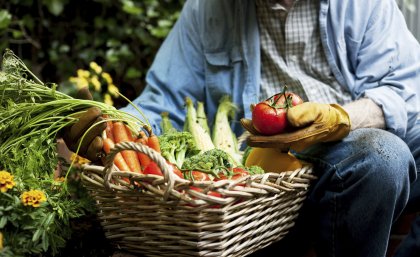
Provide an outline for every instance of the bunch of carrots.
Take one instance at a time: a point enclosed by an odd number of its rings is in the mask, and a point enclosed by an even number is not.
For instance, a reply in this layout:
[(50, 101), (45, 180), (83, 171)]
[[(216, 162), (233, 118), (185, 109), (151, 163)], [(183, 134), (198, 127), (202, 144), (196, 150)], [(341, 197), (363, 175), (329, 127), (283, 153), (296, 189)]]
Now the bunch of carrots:
[[(152, 132), (151, 127), (145, 126), (146, 132), (142, 130), (137, 134), (139, 135), (134, 135), (131, 129), (124, 123), (120, 121), (107, 121), (107, 126), (105, 130), (105, 137), (103, 141), (103, 148), (106, 154), (109, 154), (114, 145), (123, 142), (133, 142), (140, 143), (147, 146), (160, 153), (160, 147), (158, 137)], [(116, 155), (114, 159), (114, 163), (120, 170), (125, 171), (130, 171), (139, 173), (143, 173), (143, 171), (152, 161), (149, 156), (143, 153), (138, 152), (131, 150), (125, 150), (120, 152)]]

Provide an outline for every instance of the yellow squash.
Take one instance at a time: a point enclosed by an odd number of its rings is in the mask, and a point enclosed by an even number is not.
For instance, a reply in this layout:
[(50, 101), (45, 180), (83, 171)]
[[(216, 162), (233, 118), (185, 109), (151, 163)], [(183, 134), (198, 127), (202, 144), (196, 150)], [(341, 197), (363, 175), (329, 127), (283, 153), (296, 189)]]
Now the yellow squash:
[(292, 155), (274, 148), (260, 148), (254, 147), (251, 151), (249, 155), (246, 160), (245, 165), (247, 167), (255, 165), (260, 166), (266, 172), (273, 172), (277, 173), (287, 171), (293, 171), (302, 167), (305, 164)]

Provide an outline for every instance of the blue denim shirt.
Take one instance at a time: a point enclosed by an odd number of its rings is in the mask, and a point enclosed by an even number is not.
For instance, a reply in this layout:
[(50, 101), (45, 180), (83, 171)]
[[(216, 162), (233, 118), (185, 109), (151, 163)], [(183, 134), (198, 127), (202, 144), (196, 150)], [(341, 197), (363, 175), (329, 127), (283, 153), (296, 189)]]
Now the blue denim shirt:
[[(182, 128), (185, 116), (184, 100), (186, 96), (205, 103), (210, 125), (212, 124), (219, 100), (223, 94), (229, 94), (238, 106), (237, 119), (251, 116), (249, 105), (258, 101), (261, 68), (259, 34), (254, 0), (189, 0), (185, 4), (180, 17), (159, 50), (146, 78), (147, 85), (141, 95), (133, 101), (143, 111), (157, 133), (160, 133), (160, 113), (166, 110), (177, 128)], [(420, 46), (406, 27), (405, 21), (394, 0), (321, 0), (319, 14), (320, 34), (327, 59), (333, 73), (340, 84), (351, 92), (353, 100), (365, 96), (370, 98), (383, 108), (387, 129), (403, 138), (408, 127), (413, 125), (419, 112), (420, 88)], [(236, 121), (233, 128), (238, 134), (242, 131), (240, 124)], [(137, 113), (131, 105), (122, 109), (132, 113)]]

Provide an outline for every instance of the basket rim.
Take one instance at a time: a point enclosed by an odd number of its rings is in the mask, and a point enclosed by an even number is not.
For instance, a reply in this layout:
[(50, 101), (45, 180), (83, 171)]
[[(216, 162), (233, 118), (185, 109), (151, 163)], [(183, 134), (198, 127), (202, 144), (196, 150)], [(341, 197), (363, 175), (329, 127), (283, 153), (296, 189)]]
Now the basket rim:
[[(293, 171), (287, 171), (279, 173), (268, 173), (252, 175), (248, 175), (235, 180), (227, 179), (216, 181), (192, 181), (178, 177), (172, 170), (172, 168), (161, 154), (147, 146), (132, 142), (123, 142), (115, 145), (115, 146), (106, 157), (105, 165), (101, 166), (90, 164), (83, 164), (81, 176), (83, 183), (88, 186), (104, 187), (108, 191), (134, 193), (147, 191), (161, 197), (166, 201), (176, 199), (184, 201), (194, 205), (213, 204), (220, 204), (225, 205), (233, 202), (240, 198), (251, 198), (269, 194), (290, 193), (296, 193), (307, 190), (313, 180), (317, 178), (313, 174), (312, 165), (306, 163), (304, 166)], [(147, 154), (162, 170), (163, 176), (148, 174), (147, 175), (128, 171), (121, 171), (115, 166), (113, 161), (117, 153), (125, 150), (132, 150)]]

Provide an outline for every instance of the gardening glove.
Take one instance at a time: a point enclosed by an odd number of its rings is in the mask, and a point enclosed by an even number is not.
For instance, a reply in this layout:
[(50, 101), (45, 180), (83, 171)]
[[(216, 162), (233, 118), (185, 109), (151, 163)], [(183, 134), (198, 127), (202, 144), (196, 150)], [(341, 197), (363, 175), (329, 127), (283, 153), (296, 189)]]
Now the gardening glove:
[(290, 149), (300, 151), (316, 143), (335, 141), (339, 140), (347, 136), (350, 131), (351, 124), (349, 116), (345, 110), (340, 106), (336, 104), (326, 104), (310, 102), (306, 102), (299, 105), (294, 106), (287, 111), (287, 118), (290, 125), (293, 129), (293, 131), (271, 136), (260, 136), (252, 127), (252, 121), (243, 119), (240, 121), (244, 127), (254, 135), (248, 137), (247, 142), (249, 146), (268, 148), (277, 148), (286, 152)]
[[(106, 123), (103, 122), (102, 111), (96, 107), (89, 107), (86, 111), (74, 115), (73, 117), (78, 118), (77, 122), (65, 128), (63, 132), (63, 138), (68, 148), (79, 155), (88, 159), (94, 162), (99, 160), (103, 155), (103, 146), (102, 133), (106, 127)], [(79, 90), (77, 94), (77, 98), (88, 100), (93, 100), (92, 96), (87, 87), (86, 87)]]

